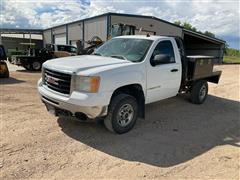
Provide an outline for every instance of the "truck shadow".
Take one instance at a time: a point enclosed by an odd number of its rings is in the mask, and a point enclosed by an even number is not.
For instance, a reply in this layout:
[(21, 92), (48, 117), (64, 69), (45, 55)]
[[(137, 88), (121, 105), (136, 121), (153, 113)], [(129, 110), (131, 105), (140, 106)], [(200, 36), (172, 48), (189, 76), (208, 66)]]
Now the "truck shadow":
[(13, 84), (22, 83), (26, 81), (16, 79), (12, 77), (8, 77), (10, 78), (0, 78), (0, 85), (7, 84)]
[(41, 73), (41, 69), (40, 71), (36, 71), (23, 69), (21, 70), (15, 70), (18, 72), (31, 73)]
[(183, 100), (185, 96), (180, 96), (149, 105), (146, 107), (146, 116), (145, 120), (140, 119), (133, 130), (126, 134), (120, 135), (113, 134), (109, 132), (102, 126), (96, 123), (82, 123), (60, 118), (58, 120), (59, 125), (64, 133), (73, 138), (91, 147), (110, 155), (126, 160), (140, 162), (161, 167), (168, 167), (183, 163), (200, 155), (215, 147), (228, 144), (239, 147), (240, 137), (239, 102), (213, 96), (209, 96), (204, 105), (195, 105)]

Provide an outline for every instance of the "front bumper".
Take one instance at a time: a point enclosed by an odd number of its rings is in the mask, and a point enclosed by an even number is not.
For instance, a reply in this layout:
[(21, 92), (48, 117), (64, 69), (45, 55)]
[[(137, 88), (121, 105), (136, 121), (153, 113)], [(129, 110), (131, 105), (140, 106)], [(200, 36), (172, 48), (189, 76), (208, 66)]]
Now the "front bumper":
[[(64, 110), (71, 113), (65, 113), (72, 116), (76, 116), (77, 118), (77, 114), (81, 113), (87, 116), (88, 118), (93, 119), (107, 115), (108, 100), (107, 102), (105, 98), (109, 98), (110, 94), (106, 93), (102, 94), (96, 93), (98, 94), (89, 94), (77, 92), (72, 92), (72, 94), (68, 96), (54, 91), (48, 88), (44, 85), (42, 83), (41, 78), (38, 83), (38, 90), (40, 94), (42, 100), (46, 106), (49, 111), (49, 106), (53, 106), (54, 108), (58, 110)], [(59, 115), (57, 112), (55, 115)]]

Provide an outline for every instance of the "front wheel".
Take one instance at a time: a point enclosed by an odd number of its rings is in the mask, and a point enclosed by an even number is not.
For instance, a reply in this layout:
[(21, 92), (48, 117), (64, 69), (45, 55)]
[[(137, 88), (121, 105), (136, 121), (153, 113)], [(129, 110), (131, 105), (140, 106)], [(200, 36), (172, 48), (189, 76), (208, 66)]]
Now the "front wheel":
[(108, 113), (107, 117), (104, 120), (105, 127), (109, 130), (116, 133), (121, 134), (125, 133), (129, 131), (133, 128), (135, 124), (137, 119), (138, 109), (138, 105), (136, 99), (132, 96), (125, 94), (121, 94), (114, 96), (109, 106)]
[(197, 81), (193, 84), (191, 92), (191, 102), (195, 104), (202, 104), (205, 100), (207, 98), (208, 92), (208, 85), (207, 81), (203, 80), (198, 80), (200, 81)]

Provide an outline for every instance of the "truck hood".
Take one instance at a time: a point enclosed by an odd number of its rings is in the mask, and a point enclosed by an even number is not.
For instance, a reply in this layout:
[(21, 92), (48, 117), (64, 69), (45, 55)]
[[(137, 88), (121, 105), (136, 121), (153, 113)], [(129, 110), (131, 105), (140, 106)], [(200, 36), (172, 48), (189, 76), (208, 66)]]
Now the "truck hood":
[(132, 63), (132, 62), (125, 60), (115, 58), (107, 57), (92, 55), (83, 55), (79, 56), (72, 56), (68, 57), (60, 58), (55, 59), (46, 61), (43, 65), (44, 68), (48, 68), (54, 70), (56, 70), (69, 73), (73, 73), (73, 72), (77, 73), (80, 71), (88, 70), (89, 69), (93, 68), (119, 64), (120, 65), (128, 63)]

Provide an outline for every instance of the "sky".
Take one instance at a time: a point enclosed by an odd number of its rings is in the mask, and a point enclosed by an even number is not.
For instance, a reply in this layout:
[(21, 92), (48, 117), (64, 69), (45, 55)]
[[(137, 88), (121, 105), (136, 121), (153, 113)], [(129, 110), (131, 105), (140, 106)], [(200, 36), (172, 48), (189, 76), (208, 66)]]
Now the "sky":
[(179, 20), (183, 22), (188, 22), (201, 31), (209, 31), (214, 33), (217, 37), (226, 41), (230, 47), (240, 49), (240, 4), (238, 0), (159, 0), (157, 1), (147, 0), (70, 0), (0, 0), (0, 28), (46, 28), (82, 19), (109, 12), (123, 13), (154, 16), (158, 18), (172, 22)]

